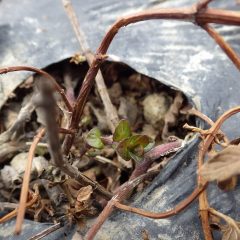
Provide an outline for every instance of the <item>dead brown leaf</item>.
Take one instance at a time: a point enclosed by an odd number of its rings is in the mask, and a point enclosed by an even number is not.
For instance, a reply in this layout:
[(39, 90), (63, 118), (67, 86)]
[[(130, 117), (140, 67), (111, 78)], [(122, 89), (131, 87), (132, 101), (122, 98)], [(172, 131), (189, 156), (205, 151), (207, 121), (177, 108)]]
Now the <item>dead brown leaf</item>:
[(93, 192), (92, 186), (88, 185), (90, 186), (83, 187), (78, 191), (77, 200), (76, 198), (75, 207), (75, 216), (81, 217), (81, 213), (82, 214), (86, 216), (94, 216), (97, 212), (95, 208), (92, 205), (93, 199), (92, 201), (91, 196)]
[(85, 202), (89, 200), (91, 195), (93, 192), (92, 186), (88, 185), (90, 186), (83, 187), (78, 191), (77, 200), (79, 202)]
[(220, 181), (224, 181), (234, 176), (236, 176), (240, 174), (240, 146), (236, 146), (230, 145), (220, 152), (218, 153), (212, 158), (205, 163), (200, 170), (199, 173), (202, 177), (208, 181), (213, 181), (215, 180)]

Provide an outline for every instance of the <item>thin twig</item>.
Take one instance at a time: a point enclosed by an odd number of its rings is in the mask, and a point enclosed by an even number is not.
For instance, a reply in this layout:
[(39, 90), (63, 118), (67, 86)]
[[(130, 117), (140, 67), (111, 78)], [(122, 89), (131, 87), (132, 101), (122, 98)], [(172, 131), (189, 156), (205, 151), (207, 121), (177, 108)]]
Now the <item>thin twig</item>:
[(12, 66), (14, 67), (9, 67), (1, 68), (0, 71), (0, 75), (3, 74), (10, 72), (19, 71), (30, 71), (35, 72), (39, 74), (44, 76), (45, 78), (50, 80), (52, 83), (54, 87), (58, 92), (61, 96), (66, 106), (71, 113), (73, 110), (73, 109), (66, 96), (63, 89), (61, 87), (52, 76), (48, 73), (40, 69), (34, 67), (28, 66)]
[(26, 207), (27, 197), (29, 189), (29, 185), (30, 177), (31, 173), (32, 163), (34, 156), (35, 150), (39, 141), (40, 141), (42, 137), (45, 133), (45, 129), (43, 128), (41, 128), (37, 135), (36, 135), (32, 144), (29, 150), (28, 158), (27, 161), (27, 165), (24, 173), (22, 186), (19, 205), (19, 210), (17, 216), (15, 230), (15, 234), (20, 234), (22, 227), (22, 225), (24, 218)]
[(211, 144), (220, 128), (223, 123), (229, 118), (233, 115), (238, 113), (239, 111), (240, 113), (240, 106), (233, 108), (227, 111), (219, 117), (217, 121), (214, 124), (208, 131), (209, 131), (209, 133), (204, 141), (201, 157), (200, 155), (201, 160), (200, 158), (201, 162), (202, 161)]
[(102, 163), (105, 163), (106, 165), (106, 163), (116, 167), (116, 168), (121, 169), (121, 166), (115, 162), (105, 157), (99, 155), (95, 157), (96, 160)]

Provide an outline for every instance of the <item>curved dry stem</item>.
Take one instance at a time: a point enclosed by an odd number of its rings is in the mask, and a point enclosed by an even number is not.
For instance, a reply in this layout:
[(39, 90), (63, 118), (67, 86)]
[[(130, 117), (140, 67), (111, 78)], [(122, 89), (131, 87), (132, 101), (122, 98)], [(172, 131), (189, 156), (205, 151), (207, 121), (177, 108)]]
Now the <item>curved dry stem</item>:
[[(206, 154), (215, 137), (221, 126), (224, 122), (225, 121), (233, 115), (239, 112), (240, 112), (240, 108), (239, 106), (229, 110), (226, 112), (221, 116), (219, 118), (213, 125), (209, 130), (209, 134), (203, 142), (199, 149), (198, 164), (198, 170), (203, 165), (204, 161), (204, 157)], [(199, 198), (199, 204), (200, 212), (205, 238), (208, 240), (212, 240), (212, 236), (211, 231), (209, 224), (209, 218), (208, 220), (209, 214), (209, 210), (208, 212), (209, 207), (207, 199), (207, 195), (205, 191), (203, 191)], [(198, 179), (198, 183), (199, 187), (200, 187), (206, 183), (204, 181), (199, 174)]]
[(31, 146), (29, 151), (27, 165), (24, 174), (21, 192), (20, 199), (19, 208), (17, 216), (15, 230), (15, 234), (19, 234), (21, 233), (22, 225), (25, 213), (27, 203), (27, 197), (29, 189), (30, 174), (31, 174), (32, 163), (36, 147), (42, 137), (45, 133), (45, 129), (43, 128), (42, 128), (35, 137), (33, 142)]
[(207, 31), (207, 32), (216, 42), (219, 45), (229, 58), (234, 64), (238, 69), (239, 71), (240, 69), (240, 59), (238, 55), (231, 47), (228, 43), (224, 41), (223, 37), (216, 32), (214, 28), (210, 27), (207, 23), (206, 25), (203, 25), (202, 28)]
[(209, 134), (208, 135), (204, 141), (204, 143), (202, 153), (200, 156), (201, 159), (200, 160), (202, 161), (212, 142), (215, 137), (216, 133), (217, 133), (224, 122), (233, 115), (238, 113), (239, 111), (240, 113), (240, 106), (233, 108), (227, 111), (223, 114), (219, 118), (209, 130)]
[(29, 71), (37, 73), (44, 76), (45, 78), (49, 79), (52, 83), (57, 92), (60, 94), (68, 110), (71, 112), (73, 111), (73, 109), (66, 96), (63, 89), (61, 87), (51, 75), (44, 71), (40, 69), (34, 67), (28, 66), (11, 66), (13, 67), (9, 67), (1, 68), (0, 70), (0, 74), (5, 74), (9, 72), (22, 71)]
[[(211, 126), (215, 125), (214, 124), (214, 121), (207, 116), (196, 109), (194, 108), (193, 108), (189, 110), (188, 109), (187, 113), (192, 115), (196, 116), (201, 119), (207, 123)], [(229, 140), (225, 134), (220, 130), (219, 129), (219, 133), (223, 135), (223, 139), (226, 145), (227, 144), (229, 143)], [(222, 143), (218, 141), (217, 143), (220, 144)]]
[(147, 211), (137, 208), (128, 206), (120, 203), (116, 201), (114, 202), (114, 206), (122, 210), (137, 214), (142, 216), (151, 218), (156, 219), (161, 219), (173, 216), (185, 209), (188, 206), (199, 196), (202, 191), (206, 188), (207, 184), (206, 184), (199, 188), (198, 186), (192, 193), (192, 194), (180, 203), (174, 208), (171, 210), (164, 212), (156, 213)]
[[(209, 205), (208, 203), (206, 190), (203, 190), (199, 197), (199, 214), (201, 219), (202, 227), (205, 239), (208, 240), (213, 240), (212, 236), (211, 231), (209, 220), (209, 216), (208, 211)], [(204, 162), (203, 158), (200, 156), (204, 156), (206, 153), (203, 152), (203, 148), (202, 146), (203, 142), (201, 142), (199, 146), (198, 161), (198, 170), (201, 168)], [(205, 183), (201, 177), (202, 176), (198, 175), (198, 186), (201, 187), (201, 185)]]

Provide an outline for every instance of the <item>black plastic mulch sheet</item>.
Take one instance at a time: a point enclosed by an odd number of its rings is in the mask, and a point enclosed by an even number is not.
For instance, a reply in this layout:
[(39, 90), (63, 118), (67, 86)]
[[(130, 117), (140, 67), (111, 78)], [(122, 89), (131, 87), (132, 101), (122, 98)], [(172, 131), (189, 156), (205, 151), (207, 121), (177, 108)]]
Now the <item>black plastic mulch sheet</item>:
[[(239, 105), (240, 74), (223, 52), (203, 30), (190, 23), (171, 21), (163, 21), (153, 20), (146, 22), (138, 23), (121, 29), (110, 48), (108, 52), (112, 60), (124, 62), (136, 70), (160, 81), (165, 84), (181, 90), (197, 108), (214, 120), (229, 108)], [(78, 44), (60, 1), (54, 0), (50, 1), (44, 0), (38, 1), (24, 0), (20, 2), (16, 0), (1, 0), (0, 5), (0, 66), (17, 65), (23, 64), (35, 66), (41, 68), (69, 57), (80, 50)], [(123, 212), (116, 212), (103, 226), (95, 239), (141, 239), (143, 229), (147, 230), (151, 239), (203, 239), (201, 225), (198, 215), (198, 205), (197, 201), (181, 213), (168, 219), (154, 220)], [(198, 145), (197, 138), (191, 142), (172, 160), (147, 189), (129, 201), (131, 205), (158, 212), (170, 209), (190, 194), (196, 185), (196, 161), (195, 156)], [(73, 3), (78, 15), (81, 25), (91, 49), (95, 51), (106, 31), (116, 19), (127, 14), (157, 6), (168, 7), (189, 6), (197, 1), (191, 0), (172, 0), (163, 2), (151, 0), (131, 0), (125, 1), (109, 0), (93, 1), (95, 0), (81, 1), (74, 0)], [(214, 185), (210, 185), (208, 193), (211, 206), (229, 215), (235, 219), (240, 220), (239, 210), (240, 202), (240, 195), (239, 188), (232, 192), (228, 193), (218, 190)], [(49, 225), (26, 222), (23, 237), (12, 237), (13, 222), (9, 222), (0, 226), (0, 239), (26, 239)], [(15, 73), (1, 76), (0, 87), (0, 105), (2, 105), (10, 92), (30, 73)], [(240, 32), (237, 27), (225, 26), (218, 26), (217, 30), (231, 43), (235, 50), (239, 51), (239, 42)], [(231, 138), (240, 136), (238, 115), (228, 120), (223, 127), (224, 132)], [(240, 8), (234, 0), (220, 0), (213, 2), (214, 6), (236, 10)], [(56, 232), (47, 239), (62, 239), (58, 236), (63, 232)], [(71, 234), (66, 234), (71, 240)]]

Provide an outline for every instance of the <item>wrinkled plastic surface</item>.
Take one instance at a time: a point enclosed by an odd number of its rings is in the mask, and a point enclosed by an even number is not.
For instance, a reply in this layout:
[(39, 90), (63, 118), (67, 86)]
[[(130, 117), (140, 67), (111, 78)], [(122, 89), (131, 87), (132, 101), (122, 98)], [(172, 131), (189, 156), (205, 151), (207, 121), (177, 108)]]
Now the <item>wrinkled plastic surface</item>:
[[(232, 107), (239, 105), (240, 74), (223, 52), (203, 30), (190, 23), (153, 20), (132, 25), (120, 30), (108, 52), (112, 59), (125, 62), (138, 71), (154, 78), (185, 93), (195, 106), (214, 120), (225, 111)], [(41, 68), (70, 56), (78, 51), (78, 44), (60, 1), (56, 0), (49, 1), (45, 0), (38, 1), (24, 0), (20, 3), (16, 0), (3, 0), (0, 4), (0, 66), (23, 64), (35, 66)], [(151, 239), (203, 239), (200, 221), (198, 215), (198, 203), (194, 202), (185, 212), (170, 218), (161, 220), (154, 220), (127, 213), (117, 212), (104, 224), (96, 239), (141, 239), (141, 233), (144, 229), (148, 231)], [(146, 190), (128, 202), (132, 205), (157, 212), (164, 211), (171, 208), (191, 193), (196, 184), (196, 162), (197, 140), (193, 140), (179, 153), (173, 159)], [(84, 1), (73, 0), (74, 6), (77, 11), (80, 22), (91, 49), (95, 51), (109, 26), (118, 18), (124, 15), (155, 6), (169, 7), (188, 6), (197, 1), (193, 0), (172, 0), (160, 4), (161, 1), (130, 0), (126, 1), (108, 0), (96, 1), (92, 0)], [(224, 193), (212, 185), (208, 188), (210, 204), (221, 211), (239, 220), (240, 193), (239, 188), (230, 193)], [(29, 74), (25, 73), (15, 73), (3, 76), (0, 82), (0, 105), (2, 105), (10, 92)], [(239, 28), (229, 26), (217, 26), (218, 29), (239, 53)], [(231, 139), (240, 135), (238, 115), (225, 123), (223, 129)], [(214, 6), (236, 10), (240, 8), (234, 0), (220, 0), (213, 2)], [(5, 224), (0, 226), (0, 237), (5, 233), (10, 233), (12, 228), (6, 228)], [(40, 231), (32, 225), (24, 229), (32, 234)], [(59, 239), (57, 233), (50, 239)], [(4, 239), (13, 239), (15, 238), (4, 235)], [(34, 226), (44, 227), (43, 223)], [(27, 239), (23, 237), (15, 239)]]

